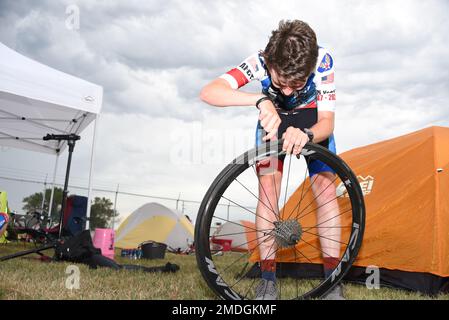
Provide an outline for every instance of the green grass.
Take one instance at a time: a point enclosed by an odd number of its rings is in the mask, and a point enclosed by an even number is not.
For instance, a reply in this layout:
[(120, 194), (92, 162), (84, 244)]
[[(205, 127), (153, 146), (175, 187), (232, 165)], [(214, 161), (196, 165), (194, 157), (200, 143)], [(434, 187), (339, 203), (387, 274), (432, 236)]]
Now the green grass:
[[(196, 264), (195, 255), (178, 255), (167, 253), (164, 260), (130, 260), (126, 258), (117, 257), (117, 262), (123, 264), (139, 264), (147, 266), (164, 265), (168, 262), (174, 263), (180, 266), (180, 270), (175, 273), (147, 273), (139, 271), (117, 271), (105, 268), (91, 269), (87, 266), (78, 264), (80, 272), (80, 289), (67, 289), (65, 284), (67, 279), (66, 268), (72, 263), (52, 262), (40, 262), (37, 255), (32, 255), (7, 261), (0, 262), (0, 299), (49, 299), (53, 300), (66, 299), (99, 299), (103, 300), (124, 299), (182, 300), (187, 299), (199, 300), (206, 299), (217, 299), (202, 278)], [(365, 286), (350, 284), (345, 284), (345, 293), (348, 299), (393, 299), (397, 300), (412, 299), (430, 299), (432, 298), (420, 294), (385, 288), (377, 290), (368, 290)], [(0, 245), (0, 256), (10, 253), (30, 248), (20, 244)], [(449, 295), (441, 295), (433, 299), (449, 299)], [(49, 250), (48, 255), (54, 252)]]

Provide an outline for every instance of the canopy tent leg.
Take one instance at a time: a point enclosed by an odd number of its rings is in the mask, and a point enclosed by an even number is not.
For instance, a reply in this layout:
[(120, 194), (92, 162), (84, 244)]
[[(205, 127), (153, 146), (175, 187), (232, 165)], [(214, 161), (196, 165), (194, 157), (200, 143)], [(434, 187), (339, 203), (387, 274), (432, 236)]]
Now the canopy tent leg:
[(46, 174), (44, 185), (43, 196), (41, 206), (41, 212), (44, 213), (45, 207), (45, 199), (47, 183), (48, 174)]
[(95, 148), (97, 131), (97, 127), (100, 115), (98, 113), (94, 121), (94, 129), (92, 141), (91, 156), (88, 187), (88, 201), (86, 217), (87, 218), (86, 225), (86, 230), (89, 230), (90, 226), (91, 203), (92, 191), (93, 168), (93, 166), (95, 155)]
[(115, 195), (114, 206), (113, 213), (114, 211), (114, 216), (112, 220), (111, 227), (114, 231), (115, 227), (115, 221), (116, 217), (115, 216), (117, 212), (116, 208), (117, 204), (117, 200), (119, 191), (119, 185), (118, 183)]
[(51, 215), (53, 203), (54, 193), (55, 182), (58, 165), (59, 157), (59, 153), (57, 153), (56, 156), (55, 165), (54, 169), (51, 193), (48, 212), (50, 220), (49, 223), (49, 227), (51, 226), (52, 220), (52, 215)]

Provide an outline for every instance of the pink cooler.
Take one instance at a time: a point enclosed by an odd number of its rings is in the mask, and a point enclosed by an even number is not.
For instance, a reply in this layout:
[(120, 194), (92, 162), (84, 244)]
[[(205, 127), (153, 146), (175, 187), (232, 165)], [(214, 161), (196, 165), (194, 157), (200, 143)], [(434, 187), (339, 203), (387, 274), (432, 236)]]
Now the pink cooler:
[(96, 228), (93, 240), (93, 244), (96, 248), (101, 249), (102, 255), (111, 259), (114, 259), (114, 243), (115, 233), (113, 229), (110, 229)]

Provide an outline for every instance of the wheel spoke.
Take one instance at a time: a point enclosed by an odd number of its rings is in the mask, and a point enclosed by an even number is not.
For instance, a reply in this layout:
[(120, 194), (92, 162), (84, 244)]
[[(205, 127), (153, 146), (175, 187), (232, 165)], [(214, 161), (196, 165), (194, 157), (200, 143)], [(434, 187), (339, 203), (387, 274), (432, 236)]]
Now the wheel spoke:
[[(258, 197), (245, 186), (237, 179), (234, 180), (236, 181), (245, 189), (252, 195), (261, 203), (269, 210), (274, 213), (275, 216), (277, 216), (276, 212), (271, 208), (269, 207)], [(269, 200), (268, 197), (267, 199)]]
[(334, 239), (330, 238), (317, 234), (307, 231), (302, 231), (305, 233), (310, 234), (316, 236), (320, 238), (326, 239), (337, 243), (346, 245), (346, 246), (350, 244), (347, 243), (338, 241)]
[[(232, 224), (233, 224), (256, 231), (260, 231), (251, 227), (240, 224), (235, 222), (231, 220), (226, 219), (218, 217), (219, 216), (213, 216), (213, 218), (219, 219), (223, 221), (228, 222)], [(266, 230), (265, 228), (264, 230)]]
[(260, 181), (260, 179), (254, 166), (252, 166), (255, 174), (258, 181), (259, 186), (262, 188), (264, 194), (267, 199), (269, 204), (270, 204), (271, 211), (275, 213), (275, 209), (271, 203), (271, 202), (268, 196), (267, 195), (267, 194), (264, 187), (263, 188), (263, 184)]
[[(305, 195), (304, 194), (304, 188), (306, 183), (307, 175), (309, 171), (308, 166), (309, 168), (309, 158), (307, 157), (305, 157), (306, 163), (306, 169), (304, 175), (302, 186), (301, 196), (299, 201), (298, 203), (297, 210), (298, 212), (302, 201), (303, 200)], [(289, 215), (288, 219), (290, 218), (292, 213), (295, 209), (293, 209), (293, 210)]]
[(313, 263), (311, 260), (300, 251), (299, 251), (298, 247), (297, 249), (295, 245), (293, 248), (305, 258), (311, 263)]
[[(319, 198), (321, 194), (326, 191), (329, 187), (329, 186), (335, 184), (333, 183), (337, 180), (337, 176), (333, 181), (326, 186), (326, 188), (321, 191), (305, 208), (303, 208), (301, 212), (298, 213), (300, 214), (306, 210), (310, 205), (314, 203), (314, 201), (313, 200), (315, 200)], [(302, 217), (297, 215), (296, 218), (297, 220), (301, 218)], [(331, 200), (332, 201), (342, 196), (339, 196)], [(326, 204), (330, 202), (330, 201), (326, 203)]]
[(244, 232), (240, 232), (224, 234), (219, 234), (215, 236), (216, 235), (210, 235), (209, 238), (217, 237), (218, 239), (222, 237), (233, 235), (240, 235), (248, 233), (252, 233), (260, 231), (262, 232), (265, 231), (270, 231), (273, 229), (261, 229), (257, 230), (251, 230)]
[[(233, 264), (249, 254), (249, 253), (253, 254), (256, 249), (259, 248), (260, 244), (260, 242), (255, 249), (251, 252), (250, 251), (244, 255), (241, 255), (241, 257), (237, 259), (237, 260), (232, 263)], [(229, 287), (233, 288), (236, 284), (242, 280), (245, 275), (243, 271), (239, 274), (241, 275), (240, 279), (238, 279), (238, 281)], [(226, 267), (223, 272), (228, 270), (230, 266)], [(246, 268), (246, 264), (244, 268), (245, 270)], [(259, 239), (262, 238), (261, 236)], [(265, 240), (264, 242), (266, 242)]]
[(338, 214), (338, 215), (331, 218), (320, 223), (313, 227), (308, 228), (310, 229), (303, 230), (303, 232), (310, 230), (312, 228), (314, 228), (323, 224), (336, 218), (337, 217), (342, 216), (344, 213), (352, 211), (352, 208), (349, 209)]
[[(276, 173), (272, 174), (272, 180), (274, 184), (274, 186), (276, 201), (275, 205), (276, 205), (275, 211), (278, 211), (279, 213), (279, 200), (277, 190), (276, 183), (276, 179), (275, 177)], [(278, 221), (280, 221), (280, 212), (278, 216)]]
[[(285, 211), (285, 206), (287, 198), (288, 187), (290, 175), (291, 164), (291, 160), (292, 156), (290, 154), (289, 160), (288, 171), (286, 185), (284, 199), (284, 203), (282, 208), (283, 208), (282, 212), (282, 216), (284, 215)], [(285, 163), (285, 160), (284, 161)]]
[(255, 216), (260, 218), (272, 224), (274, 223), (272, 222), (267, 219), (248, 209), (241, 205), (236, 202), (233, 201), (229, 199), (224, 196), (221, 197), (230, 202), (231, 202), (241, 208), (244, 209), (244, 210), (249, 212)]
[(307, 241), (306, 241), (303, 239), (300, 240), (312, 247), (319, 251), (323, 254), (327, 256), (332, 256), (321, 249), (318, 248)]
[[(247, 245), (253, 242), (257, 241), (262, 238), (265, 237), (274, 237), (269, 234), (265, 234), (257, 238), (252, 240), (245, 243), (243, 243), (238, 246), (232, 248), (236, 249), (245, 245)], [(260, 244), (256, 246), (256, 248), (259, 247)], [(267, 241), (262, 241), (265, 242)]]
[[(278, 250), (276, 248), (273, 252), (273, 253), (270, 254), (271, 251), (275, 243), (275, 242), (274, 240), (270, 247), (268, 251), (268, 254), (266, 258), (265, 257), (265, 261), (266, 259), (271, 257), (274, 253), (274, 255), (276, 254)], [(266, 292), (265, 290), (264, 294), (264, 296)], [(251, 284), (254, 285), (254, 282)], [(251, 290), (251, 289), (252, 288), (248, 289)], [(262, 256), (261, 259), (262, 261)]]
[[(287, 219), (290, 219), (295, 210), (299, 211), (299, 208), (302, 202), (302, 201), (311, 189), (313, 185), (317, 179), (317, 175), (315, 175), (313, 180), (311, 184), (307, 189), (303, 196), (298, 202), (295, 207), (291, 210)], [(305, 184), (305, 181), (302, 183)]]
[[(295, 277), (296, 283), (295, 282), (296, 286), (296, 295), (299, 296), (299, 281), (298, 277)], [(296, 250), (292, 251), (294, 252), (295, 259), (295, 263), (297, 263), (298, 259), (297, 261), (297, 254)]]
[[(339, 198), (341, 196), (337, 196), (339, 197), (336, 197), (319, 206), (308, 212), (300, 216), (296, 217), (296, 220), (302, 219), (303, 218), (311, 213), (315, 212), (319, 209), (330, 203), (335, 200)], [(336, 208), (340, 208), (338, 206), (338, 204)], [(301, 214), (303, 212), (302, 210)]]

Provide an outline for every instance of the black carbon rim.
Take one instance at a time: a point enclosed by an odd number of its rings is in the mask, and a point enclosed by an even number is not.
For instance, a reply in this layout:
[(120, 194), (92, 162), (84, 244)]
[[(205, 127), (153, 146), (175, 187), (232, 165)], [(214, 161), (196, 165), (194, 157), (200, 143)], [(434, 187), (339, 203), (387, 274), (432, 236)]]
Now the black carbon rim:
[[(267, 157), (282, 154), (282, 140), (275, 142), (267, 143), (258, 148), (254, 148), (237, 158), (224, 168), (211, 185), (203, 199), (198, 214), (195, 227), (195, 242), (197, 263), (202, 275), (211, 289), (222, 299), (236, 300), (252, 298), (249, 294), (240, 290), (236, 290), (232, 280), (221, 271), (226, 269), (216, 267), (217, 258), (211, 251), (211, 226), (217, 206), (226, 190), (244, 171), (253, 166), (256, 161)], [(320, 281), (316, 280), (311, 289), (289, 297), (291, 299), (303, 299), (318, 298), (333, 288), (344, 276), (348, 271), (356, 257), (362, 242), (365, 223), (365, 210), (362, 190), (355, 175), (342, 159), (321, 146), (314, 144), (307, 144), (303, 149), (301, 154), (324, 162), (336, 172), (337, 176), (344, 184), (351, 207), (349, 213), (351, 217), (350, 231), (344, 252), (341, 256), (339, 263), (329, 278)], [(243, 274), (239, 280), (243, 279)]]

